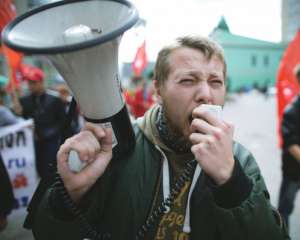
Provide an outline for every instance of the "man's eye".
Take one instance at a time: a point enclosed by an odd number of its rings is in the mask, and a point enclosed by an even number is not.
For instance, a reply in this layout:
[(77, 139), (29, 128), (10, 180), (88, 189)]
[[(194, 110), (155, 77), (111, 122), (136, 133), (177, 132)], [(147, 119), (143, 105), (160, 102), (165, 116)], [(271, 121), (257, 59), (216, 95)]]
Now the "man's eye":
[(193, 83), (193, 79), (182, 79), (181, 81), (180, 79), (180, 83), (185, 84), (189, 84)]
[(215, 87), (219, 87), (223, 86), (223, 81), (219, 80), (214, 80), (210, 81), (211, 85)]

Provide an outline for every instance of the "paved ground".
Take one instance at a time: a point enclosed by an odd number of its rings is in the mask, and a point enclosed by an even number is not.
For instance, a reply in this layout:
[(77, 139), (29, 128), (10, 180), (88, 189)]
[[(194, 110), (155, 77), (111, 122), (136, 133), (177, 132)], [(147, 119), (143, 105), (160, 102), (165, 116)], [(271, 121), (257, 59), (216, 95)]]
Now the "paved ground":
[[(276, 122), (276, 103), (273, 97), (266, 99), (258, 93), (252, 93), (245, 95), (236, 95), (230, 98), (224, 110), (224, 118), (229, 120), (235, 124), (235, 139), (239, 141), (249, 149), (255, 156), (260, 167), (271, 195), (271, 201), (274, 206), (277, 206), (278, 193), (281, 179), (280, 162), (280, 151), (277, 147)], [(33, 240), (31, 233), (21, 228), (24, 218), (24, 214), (10, 219), (10, 224), (6, 231), (0, 235), (0, 240)], [(291, 236), (293, 240), (300, 240), (300, 230), (299, 226), (300, 218), (300, 193), (296, 200), (296, 208), (291, 218)]]

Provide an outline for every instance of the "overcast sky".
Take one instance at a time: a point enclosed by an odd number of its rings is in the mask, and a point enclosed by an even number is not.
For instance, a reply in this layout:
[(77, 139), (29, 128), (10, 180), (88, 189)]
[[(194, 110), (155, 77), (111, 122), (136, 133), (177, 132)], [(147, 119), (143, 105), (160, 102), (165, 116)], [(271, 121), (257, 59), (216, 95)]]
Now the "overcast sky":
[[(248, 37), (275, 42), (279, 42), (281, 38), (281, 0), (210, 0), (130, 0), (137, 8), (141, 17), (147, 21), (147, 25), (145, 34), (147, 45), (147, 52), (149, 60), (154, 60), (159, 49), (170, 40), (185, 34), (199, 34), (207, 36), (217, 24), (222, 16), (224, 16), (232, 33)], [(137, 34), (135, 30), (130, 30), (124, 35), (120, 50), (120, 61), (132, 61), (139, 40), (134, 40)]]

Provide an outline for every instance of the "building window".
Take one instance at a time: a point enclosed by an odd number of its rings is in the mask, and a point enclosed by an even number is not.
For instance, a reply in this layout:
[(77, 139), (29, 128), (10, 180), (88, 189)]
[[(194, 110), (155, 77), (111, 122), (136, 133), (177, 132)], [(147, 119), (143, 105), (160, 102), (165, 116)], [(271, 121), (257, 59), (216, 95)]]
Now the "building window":
[(251, 58), (251, 64), (254, 68), (256, 66), (257, 62), (257, 57), (254, 55), (252, 55)]
[(265, 55), (264, 58), (263, 63), (264, 61), (264, 66), (268, 66), (269, 64), (269, 56)]

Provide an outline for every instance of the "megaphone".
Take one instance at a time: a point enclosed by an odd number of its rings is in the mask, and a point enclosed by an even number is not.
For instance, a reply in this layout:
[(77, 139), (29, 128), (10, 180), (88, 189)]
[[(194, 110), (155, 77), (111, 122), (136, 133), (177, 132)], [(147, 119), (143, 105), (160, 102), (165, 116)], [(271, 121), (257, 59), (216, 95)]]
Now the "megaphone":
[(132, 149), (135, 143), (134, 134), (127, 109), (122, 95), (118, 69), (118, 47), (123, 33), (134, 25), (138, 19), (137, 9), (129, 2), (121, 0), (72, 0), (70, 1), (61, 1), (48, 4), (32, 10), (16, 18), (3, 30), (2, 37), (5, 44), (15, 50), (30, 54), (45, 55), (52, 63), (63, 77), (71, 90), (84, 116), (87, 121), (113, 127), (113, 151), (114, 155), (120, 155)]

